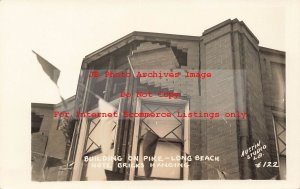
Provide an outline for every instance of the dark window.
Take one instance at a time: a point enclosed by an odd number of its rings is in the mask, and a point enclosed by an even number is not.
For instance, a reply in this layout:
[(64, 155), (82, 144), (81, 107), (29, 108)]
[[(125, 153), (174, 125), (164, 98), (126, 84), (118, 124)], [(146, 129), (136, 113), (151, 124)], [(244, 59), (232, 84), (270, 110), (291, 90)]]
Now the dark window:
[(34, 112), (32, 112), (31, 115), (31, 124), (32, 122), (31, 127), (31, 133), (39, 132), (43, 119), (43, 115), (38, 115)]

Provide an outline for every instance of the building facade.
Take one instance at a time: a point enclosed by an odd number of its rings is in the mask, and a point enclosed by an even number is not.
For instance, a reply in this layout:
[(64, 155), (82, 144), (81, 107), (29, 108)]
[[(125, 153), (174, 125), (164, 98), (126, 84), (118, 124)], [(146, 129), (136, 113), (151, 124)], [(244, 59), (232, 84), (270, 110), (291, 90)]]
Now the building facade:
[(225, 21), (204, 31), (202, 36), (190, 36), (141, 32), (134, 32), (86, 56), (83, 61), (79, 78), (74, 108), (71, 112), (73, 118), (75, 119), (71, 145), (67, 160), (67, 180), (175, 180), (252, 179), (285, 179), (285, 82), (285, 52), (259, 46), (259, 41), (244, 22), (235, 19)]
[(33, 181), (48, 181), (67, 180), (67, 173), (65, 170), (67, 162), (68, 154), (71, 142), (71, 138), (73, 131), (72, 129), (68, 131), (69, 130), (64, 129), (65, 126), (71, 124), (68, 119), (54, 117), (54, 112), (69, 111), (74, 109), (75, 100), (75, 96), (69, 98), (65, 101), (68, 105), (67, 110), (65, 110), (62, 103), (56, 104), (32, 103), (31, 106), (31, 157), (32, 174), (31, 177)]

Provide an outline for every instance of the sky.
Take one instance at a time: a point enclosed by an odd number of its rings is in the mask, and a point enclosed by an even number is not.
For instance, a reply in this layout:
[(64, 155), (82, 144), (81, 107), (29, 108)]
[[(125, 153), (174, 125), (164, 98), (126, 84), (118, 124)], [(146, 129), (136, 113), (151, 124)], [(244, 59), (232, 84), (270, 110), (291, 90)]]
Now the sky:
[[(277, 0), (270, 1), (264, 0), (245, 1), (247, 0), (207, 1), (194, 0), (186, 1), (173, 0), (155, 1), (141, 1), (135, 0), (121, 1), (113, 0), (109, 1), (79, 0), (47, 0), (43, 1), (33, 0), (0, 0), (0, 121), (0, 149), (7, 155), (1, 156), (0, 167), (0, 187), (7, 188), (2, 185), (17, 186), (18, 183), (25, 186), (40, 188), (40, 185), (35, 185), (29, 182), (30, 178), (30, 128), (31, 122), (30, 115), (32, 102), (46, 103), (58, 103), (60, 99), (55, 85), (43, 71), (32, 51), (32, 49), (62, 71), (58, 83), (63, 97), (67, 98), (75, 95), (82, 60), (88, 54), (134, 31), (139, 31), (201, 36), (204, 30), (228, 19), (237, 18), (245, 23), (260, 41), (259, 45), (287, 52), (287, 108), (288, 116), (287, 123), (292, 130), (287, 130), (287, 141), (290, 145), (286, 152), (290, 163), (288, 169), (290, 173), (299, 172), (291, 161), (298, 164), (299, 154), (288, 155), (293, 149), (291, 143), (295, 147), (300, 145), (298, 134), (294, 129), (299, 129), (298, 121), (299, 97), (300, 82), (299, 73), (300, 26), (299, 22), (300, 18), (300, 1), (294, 0), (281, 1)], [(272, 185), (265, 183), (264, 187), (278, 186), (277, 182)], [(297, 174), (291, 174), (295, 183), (299, 181), (295, 178)], [(288, 188), (295, 188), (291, 184)], [(18, 150), (10, 146), (16, 146)], [(73, 188), (72, 185), (65, 188)], [(216, 188), (220, 186), (216, 184)]]
[[(64, 97), (67, 98), (75, 94), (81, 64), (84, 56), (134, 31), (142, 31), (201, 36), (203, 31), (229, 18), (243, 20), (260, 41), (260, 45), (285, 51), (285, 6), (281, 3), (261, 3), (259, 7), (254, 3), (229, 3), (225, 4), (215, 3), (205, 4), (201, 1), (190, 1), (186, 3), (182, 1), (168, 1), (149, 3), (144, 3), (140, 1), (87, 1), (88, 3), (81, 1), (12, 1), (2, 0), (0, 4), (1, 26), (1, 41), (3, 57), (6, 68), (12, 69), (4, 73), (6, 77), (18, 77), (29, 88), (28, 95), (32, 102), (51, 103), (56, 103), (60, 100), (55, 86), (43, 72), (34, 55), (31, 51), (34, 50), (51, 63), (61, 70), (61, 74), (58, 84)], [(5, 85), (9, 90), (12, 85)]]

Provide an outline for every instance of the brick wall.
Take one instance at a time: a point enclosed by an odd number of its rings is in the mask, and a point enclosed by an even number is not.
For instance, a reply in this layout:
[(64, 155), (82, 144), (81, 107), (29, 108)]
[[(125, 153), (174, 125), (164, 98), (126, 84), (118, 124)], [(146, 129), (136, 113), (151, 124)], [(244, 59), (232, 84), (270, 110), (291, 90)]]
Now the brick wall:
[[(88, 63), (105, 55), (116, 56), (113, 52), (126, 44), (126, 52), (134, 49), (134, 53), (131, 57), (133, 66), (137, 63), (143, 64), (143, 68), (153, 69), (155, 67), (168, 69), (172, 68), (176, 71), (184, 73), (184, 69), (199, 69), (203, 72), (211, 72), (214, 77), (207, 79), (193, 80), (178, 78), (165, 80), (161, 79), (141, 79), (141, 83), (154, 87), (158, 87), (176, 92), (180, 92), (182, 96), (187, 96), (190, 101), (190, 111), (219, 112), (221, 118), (212, 120), (198, 119), (190, 119), (190, 149), (191, 155), (212, 155), (221, 157), (219, 162), (207, 162), (193, 161), (191, 165), (189, 179), (220, 179), (218, 171), (222, 171), (227, 179), (268, 179), (277, 174), (279, 169), (255, 168), (254, 163), (259, 162), (240, 157), (242, 152), (259, 141), (267, 146), (263, 157), (258, 161), (275, 161), (277, 157), (276, 146), (272, 116), (272, 109), (274, 105), (273, 98), (274, 89), (271, 75), (270, 62), (275, 60), (266, 51), (258, 46), (259, 42), (253, 34), (244, 23), (235, 19), (226, 21), (204, 31), (202, 37), (182, 36), (136, 32), (118, 42), (113, 43), (95, 54), (88, 57), (84, 62)], [(247, 112), (247, 120), (222, 117), (225, 112)], [(182, 53), (187, 53), (187, 64), (178, 66), (177, 56), (171, 51), (175, 48)], [(115, 57), (126, 65), (127, 57)], [(127, 144), (127, 134), (125, 132), (123, 144)], [(77, 98), (81, 99), (79, 87), (77, 94)], [(170, 67), (165, 67), (164, 62), (168, 62)], [(79, 81), (83, 83), (83, 75)], [(126, 151), (125, 147), (121, 151)], [(129, 134), (128, 138), (133, 135)]]
[[(274, 93), (278, 93), (274, 89), (274, 85), (272, 76), (271, 63), (278, 63), (284, 65), (285, 63), (285, 54), (282, 52), (262, 47), (260, 47), (259, 50), (261, 71), (262, 75), (263, 92), (264, 98), (265, 117), (266, 121), (266, 125), (269, 138), (269, 151), (271, 158), (272, 162), (278, 162), (276, 139), (275, 133), (274, 135), (275, 130), (273, 122), (273, 114), (272, 110), (277, 109), (276, 106), (276, 102), (272, 98)], [(279, 173), (279, 168), (272, 168), (272, 171), (274, 175), (278, 175)], [(285, 169), (282, 165), (281, 169)], [(283, 90), (285, 91), (285, 87)], [(281, 112), (284, 113), (285, 115), (285, 112)]]
[[(247, 102), (248, 122), (250, 129), (250, 134), (251, 138), (249, 142), (250, 146), (257, 143), (259, 141), (261, 141), (262, 145), (268, 145), (269, 141), (269, 137), (267, 131), (266, 122), (264, 112), (264, 107), (262, 85), (262, 76), (261, 71), (257, 44), (253, 44), (248, 40), (247, 36), (243, 36), (242, 42), (243, 44), (243, 49), (244, 55), (243, 53), (244, 60), (246, 79), (246, 88)], [(261, 168), (254, 168), (254, 174), (255, 178), (260, 179), (264, 179), (271, 178), (272, 174), (271, 169)], [(269, 151), (269, 149), (267, 148), (262, 158), (252, 162), (255, 163), (267, 161), (271, 161)]]
[[(247, 111), (247, 120), (229, 119), (209, 120), (191, 121), (191, 148), (196, 149), (201, 148), (193, 153), (211, 154), (220, 156), (220, 162), (217, 162), (208, 164), (204, 162), (197, 164), (193, 170), (193, 174), (192, 178), (211, 179), (219, 179), (217, 169), (226, 173), (227, 179), (268, 179), (276, 174), (276, 169), (255, 168), (254, 163), (268, 161), (273, 161), (276, 153), (274, 149), (275, 145), (275, 140), (272, 128), (272, 121), (270, 111), (265, 105), (269, 101), (264, 92), (270, 90), (268, 83), (264, 81), (264, 85), (266, 89), (263, 89), (263, 79), (268, 80), (266, 73), (265, 68), (261, 68), (261, 63), (259, 52), (258, 41), (244, 23), (235, 19), (226, 21), (207, 30), (202, 35), (200, 45), (200, 67), (202, 71), (209, 71), (213, 73), (213, 78), (200, 81), (201, 91), (201, 103), (200, 107), (201, 111), (213, 111), (220, 112), (221, 116), (224, 112)], [(242, 151), (259, 142), (268, 145), (262, 158), (255, 161), (240, 157)], [(192, 111), (198, 108), (191, 107)]]
[[(220, 112), (220, 119), (202, 120), (199, 126), (200, 133), (200, 142), (203, 148), (202, 153), (204, 155), (211, 155), (220, 156), (220, 162), (202, 162), (202, 179), (220, 179), (217, 170), (222, 171), (226, 174), (227, 179), (239, 179), (240, 175), (239, 171), (238, 148), (237, 126), (235, 119), (226, 119), (222, 117), (225, 112), (235, 111), (236, 104), (235, 101), (234, 73), (231, 36), (230, 32), (231, 26), (225, 23), (224, 25), (214, 29), (205, 31), (203, 37), (202, 35), (203, 40), (200, 46), (201, 53), (201, 70), (212, 72), (213, 77), (211, 79), (201, 80), (201, 95), (202, 97), (201, 110), (211, 112)], [(190, 140), (199, 140), (199, 138), (193, 137)]]

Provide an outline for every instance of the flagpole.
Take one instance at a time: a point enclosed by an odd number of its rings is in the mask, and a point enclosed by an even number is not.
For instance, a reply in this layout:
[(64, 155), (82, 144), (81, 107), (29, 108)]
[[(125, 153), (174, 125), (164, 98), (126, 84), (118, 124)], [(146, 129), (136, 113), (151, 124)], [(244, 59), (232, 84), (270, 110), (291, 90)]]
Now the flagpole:
[(131, 70), (133, 74), (134, 78), (136, 78), (134, 70), (131, 63), (130, 58), (131, 57), (127, 56), (128, 62)]
[(57, 90), (58, 88), (58, 93), (60, 97), (61, 101), (62, 99), (63, 106), (65, 110), (65, 112), (68, 108), (68, 105), (67, 104), (62, 96), (62, 94), (61, 94), (59, 86), (56, 84)]

